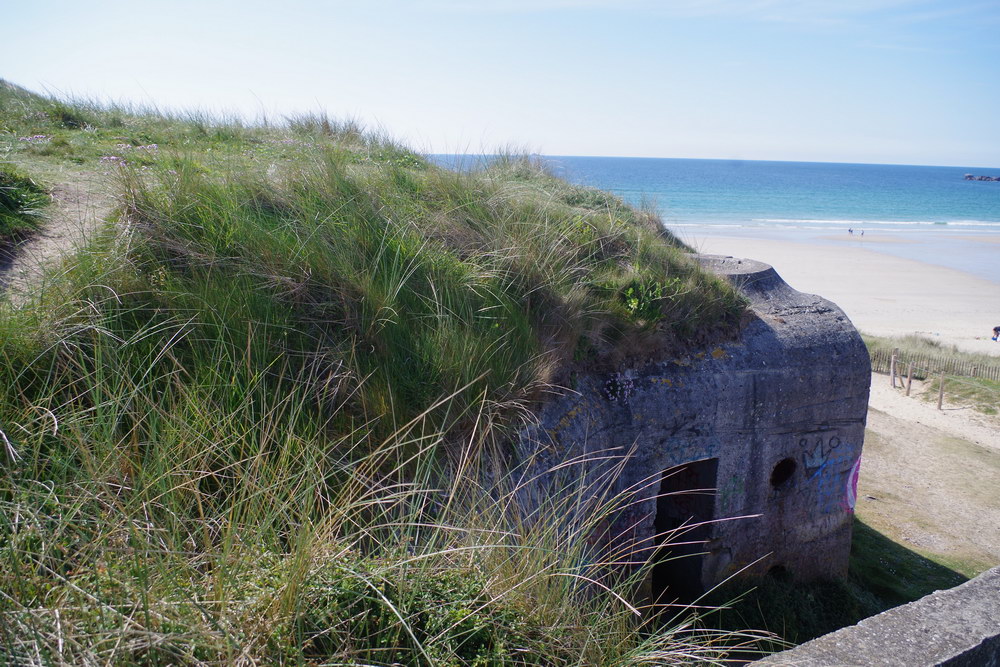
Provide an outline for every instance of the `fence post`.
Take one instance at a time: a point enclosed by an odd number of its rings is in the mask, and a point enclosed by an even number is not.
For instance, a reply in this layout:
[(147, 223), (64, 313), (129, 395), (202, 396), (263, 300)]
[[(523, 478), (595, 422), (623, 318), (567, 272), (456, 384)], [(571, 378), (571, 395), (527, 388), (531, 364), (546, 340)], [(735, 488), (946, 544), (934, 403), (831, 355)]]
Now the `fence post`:
[(913, 362), (909, 362), (907, 370), (907, 375), (906, 390), (905, 395), (910, 396), (912, 382), (913, 366)]
[(942, 409), (944, 390), (945, 375), (943, 371), (940, 376), (939, 394), (938, 399), (937, 409), (940, 410)]
[(891, 384), (892, 388), (896, 388), (896, 368), (897, 360), (898, 348), (894, 348), (892, 352), (890, 363), (890, 368)]

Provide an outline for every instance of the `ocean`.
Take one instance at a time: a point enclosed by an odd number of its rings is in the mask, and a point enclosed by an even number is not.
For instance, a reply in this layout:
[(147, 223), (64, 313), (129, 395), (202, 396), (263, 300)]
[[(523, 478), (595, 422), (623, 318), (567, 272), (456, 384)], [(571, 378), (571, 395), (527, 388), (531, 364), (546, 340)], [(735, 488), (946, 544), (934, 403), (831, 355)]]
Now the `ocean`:
[[(965, 180), (965, 174), (1000, 176), (1000, 169), (949, 167), (735, 160), (538, 156), (556, 174), (575, 184), (611, 191), (629, 203), (655, 207), (667, 227), (694, 246), (699, 238), (715, 235), (821, 243), (864, 242), (863, 231), (868, 237), (867, 249), (960, 270), (1000, 284), (1000, 182)], [(433, 156), (443, 164), (456, 164), (453, 157)], [(474, 159), (466, 157), (460, 164), (467, 165)]]

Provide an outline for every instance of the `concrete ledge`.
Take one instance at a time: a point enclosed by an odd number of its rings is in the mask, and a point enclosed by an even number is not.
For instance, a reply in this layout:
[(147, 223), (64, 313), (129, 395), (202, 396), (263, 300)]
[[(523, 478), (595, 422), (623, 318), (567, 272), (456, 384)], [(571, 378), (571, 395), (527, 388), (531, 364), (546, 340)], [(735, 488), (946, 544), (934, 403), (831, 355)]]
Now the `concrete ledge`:
[(863, 665), (907, 666), (933, 665), (989, 667), (1000, 667), (1000, 568), (995, 568), (956, 588), (936, 592), (912, 603), (892, 609), (848, 627), (754, 663), (756, 665), (805, 667)]

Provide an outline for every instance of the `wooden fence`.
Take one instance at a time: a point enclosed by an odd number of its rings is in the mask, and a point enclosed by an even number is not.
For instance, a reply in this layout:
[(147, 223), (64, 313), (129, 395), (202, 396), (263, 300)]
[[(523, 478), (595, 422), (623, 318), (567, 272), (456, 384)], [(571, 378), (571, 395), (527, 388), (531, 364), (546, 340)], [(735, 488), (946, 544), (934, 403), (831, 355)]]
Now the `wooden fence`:
[[(995, 381), (1000, 381), (1000, 365), (986, 364), (955, 359), (944, 356), (938, 357), (927, 355), (909, 355), (904, 352), (896, 352), (896, 370), (897, 374), (905, 370), (912, 364), (914, 371), (914, 377), (921, 380), (943, 373), (956, 376), (984, 378)], [(891, 370), (893, 351), (885, 350), (871, 350), (872, 372), (889, 374)]]

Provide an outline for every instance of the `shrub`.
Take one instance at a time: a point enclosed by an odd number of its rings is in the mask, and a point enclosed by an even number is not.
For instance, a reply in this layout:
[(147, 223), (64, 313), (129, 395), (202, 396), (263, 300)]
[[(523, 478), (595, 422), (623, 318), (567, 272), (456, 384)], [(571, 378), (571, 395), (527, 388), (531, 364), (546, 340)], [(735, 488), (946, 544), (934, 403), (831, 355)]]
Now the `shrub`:
[(48, 112), (53, 121), (69, 129), (82, 129), (88, 125), (86, 117), (80, 108), (60, 101), (55, 101), (50, 104)]
[(37, 228), (43, 207), (48, 203), (49, 198), (44, 189), (28, 176), (12, 166), (0, 164), (0, 240), (8, 239), (17, 234)]

